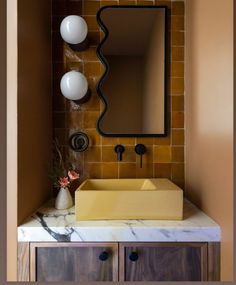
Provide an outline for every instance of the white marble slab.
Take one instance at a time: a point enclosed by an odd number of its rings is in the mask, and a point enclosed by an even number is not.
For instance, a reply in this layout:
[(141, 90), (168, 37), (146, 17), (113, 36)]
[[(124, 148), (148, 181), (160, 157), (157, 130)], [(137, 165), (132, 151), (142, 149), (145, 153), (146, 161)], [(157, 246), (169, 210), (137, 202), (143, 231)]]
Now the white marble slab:
[(75, 222), (75, 216), (74, 207), (68, 210), (57, 210), (53, 207), (54, 201), (52, 200), (47, 203), (28, 219), (25, 223), (18, 227), (18, 241), (23, 242), (77, 242), (165, 242), (218, 242), (221, 238), (221, 231), (219, 226), (210, 218), (191, 203), (185, 199), (184, 206), (184, 219), (180, 221), (148, 220), (120, 220), (118, 221), (112, 220)]

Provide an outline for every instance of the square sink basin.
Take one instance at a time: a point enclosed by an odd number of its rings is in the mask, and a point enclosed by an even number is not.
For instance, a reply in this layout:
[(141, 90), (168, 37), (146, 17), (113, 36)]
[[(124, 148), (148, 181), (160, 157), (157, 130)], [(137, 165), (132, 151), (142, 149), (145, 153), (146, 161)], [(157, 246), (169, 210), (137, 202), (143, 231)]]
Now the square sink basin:
[(82, 183), (75, 193), (75, 207), (76, 221), (95, 220), (132, 220), (136, 219), (145, 220), (179, 220), (183, 219), (183, 190), (169, 180), (167, 179), (89, 179)]

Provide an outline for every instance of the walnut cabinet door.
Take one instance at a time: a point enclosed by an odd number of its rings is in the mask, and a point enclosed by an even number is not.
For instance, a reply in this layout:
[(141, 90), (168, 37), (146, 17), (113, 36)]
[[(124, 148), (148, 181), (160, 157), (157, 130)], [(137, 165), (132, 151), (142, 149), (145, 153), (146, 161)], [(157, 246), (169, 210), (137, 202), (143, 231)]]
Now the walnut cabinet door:
[(207, 281), (207, 243), (121, 243), (119, 251), (119, 259), (120, 281)]
[(72, 281), (76, 282), (95, 281), (208, 281), (220, 281), (220, 242), (202, 243), (115, 243), (52, 243), (18, 243), (18, 281)]
[(118, 244), (114, 243), (57, 243), (30, 243), (30, 281), (60, 282), (61, 281), (86, 282), (89, 281), (118, 281)]

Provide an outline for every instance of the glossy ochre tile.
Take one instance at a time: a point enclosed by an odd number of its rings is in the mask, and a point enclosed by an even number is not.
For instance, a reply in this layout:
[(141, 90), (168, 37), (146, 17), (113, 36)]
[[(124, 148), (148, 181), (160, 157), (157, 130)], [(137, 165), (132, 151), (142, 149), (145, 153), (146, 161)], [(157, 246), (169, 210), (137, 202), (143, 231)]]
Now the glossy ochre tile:
[(100, 7), (100, 1), (94, 1), (87, 0), (83, 1), (83, 15), (96, 15), (96, 14)]
[[(182, 188), (184, 184), (184, 149), (185, 131), (184, 126), (185, 114), (184, 101), (185, 87), (184, 83), (185, 49), (185, 30), (184, 1), (137, 0), (52, 0), (52, 40), (53, 82), (52, 86), (53, 120), (54, 133), (63, 149), (63, 156), (69, 155), (70, 162), (81, 172), (81, 182), (89, 178), (169, 178)], [(97, 121), (104, 106), (97, 93), (97, 84), (104, 71), (104, 67), (97, 56), (97, 47), (105, 35), (96, 20), (97, 11), (102, 7), (109, 5), (163, 5), (168, 6), (168, 16), (169, 48), (168, 76), (167, 80), (168, 84), (167, 137), (115, 137), (102, 137), (96, 128)], [(74, 14), (81, 15), (87, 21), (89, 47), (83, 51), (76, 51), (63, 41), (60, 34), (60, 23), (65, 16)], [(82, 72), (87, 78), (91, 95), (89, 101), (79, 106), (63, 97), (60, 88), (60, 80), (64, 73), (74, 70)], [(69, 136), (76, 131), (83, 131), (90, 137), (90, 148), (83, 153), (76, 153), (68, 147)], [(134, 152), (135, 144), (144, 144), (147, 150), (142, 159), (142, 168), (140, 168), (140, 157)], [(118, 144), (122, 144), (125, 148), (122, 162), (118, 162), (114, 147)]]
[(183, 95), (184, 93), (184, 78), (172, 78), (171, 81), (171, 94), (174, 95)]
[(118, 163), (104, 163), (103, 161), (102, 166), (102, 178), (118, 178)]
[(172, 166), (172, 179), (183, 180), (184, 180), (184, 164), (182, 163), (173, 163)]
[(105, 162), (117, 162), (117, 155), (114, 150), (114, 146), (102, 146), (102, 161)]
[(96, 128), (96, 124), (99, 117), (99, 112), (95, 111), (87, 111), (85, 112), (84, 113), (84, 123), (83, 125), (85, 129), (89, 129), (92, 128), (92, 129)]
[(155, 163), (154, 166), (154, 177), (157, 178), (169, 178), (167, 179), (171, 178), (171, 163)]
[(122, 5), (136, 5), (136, 0), (119, 0), (119, 4)]
[(184, 162), (184, 147), (172, 147), (172, 162)]
[(81, 129), (83, 126), (83, 113), (79, 111), (70, 111), (72, 112), (67, 112), (66, 117), (67, 121), (66, 119), (66, 124), (68, 128), (73, 129)]
[(184, 128), (184, 112), (172, 112), (172, 128)]
[(172, 15), (184, 15), (185, 11), (185, 6), (184, 1), (172, 1), (171, 10), (172, 8)]
[(99, 27), (96, 17), (96, 15), (91, 15), (93, 16), (85, 16), (83, 17), (85, 20), (88, 26), (88, 30), (91, 31), (99, 31)]
[(85, 163), (84, 170), (87, 178), (89, 178), (100, 179), (102, 174), (101, 165), (101, 163)]
[(172, 16), (171, 19), (171, 30), (176, 31), (183, 31), (184, 29), (184, 16)]
[(100, 42), (100, 32), (98, 31), (89, 31), (88, 34), (88, 36), (87, 36), (90, 46), (97, 46)]
[[(143, 156), (142, 154), (142, 163), (145, 164), (149, 164), (149, 166), (152, 162), (153, 164), (153, 146), (146, 146), (146, 152)], [(141, 156), (136, 154), (136, 161), (137, 165), (140, 165), (140, 162)]]
[(180, 31), (182, 32), (178, 31), (175, 31), (171, 32), (171, 42), (172, 46), (184, 46), (185, 37), (184, 32)]
[(184, 77), (184, 62), (172, 62), (171, 67), (171, 76), (174, 77)]
[(82, 12), (82, 7), (83, 1), (81, 0), (73, 1), (75, 0), (67, 0), (67, 9), (68, 15), (82, 15), (83, 11)]
[(87, 62), (92, 61), (92, 62), (96, 61), (101, 65), (96, 53), (96, 48), (98, 47), (89, 47), (89, 48), (82, 52), (82, 56), (83, 60)]
[(149, 137), (148, 138), (142, 137), (144, 138), (140, 137), (136, 139), (136, 144), (152, 145), (153, 145), (154, 139), (155, 138)]
[(119, 143), (119, 139), (118, 138), (108, 137), (102, 137), (102, 144), (105, 146), (114, 146)]
[(136, 154), (134, 150), (134, 147), (130, 146), (125, 146), (125, 150), (122, 156), (123, 156), (123, 160), (121, 161), (126, 162), (136, 162)]
[(154, 156), (153, 158), (155, 163), (166, 163), (171, 162), (171, 147), (169, 146), (154, 146)]
[(101, 147), (99, 146), (92, 146), (88, 148), (85, 152), (84, 154), (86, 156), (84, 157), (86, 162), (101, 162)]
[(119, 166), (119, 178), (135, 178), (136, 176), (136, 163), (120, 163)]
[(172, 145), (184, 145), (185, 139), (184, 133), (184, 129), (179, 129), (181, 130), (176, 129), (178, 130), (172, 130)]
[(184, 96), (178, 95), (176, 96), (171, 96), (171, 103), (172, 111), (184, 111)]
[(117, 0), (108, 0), (104, 1), (101, 1), (101, 7), (112, 5), (118, 5), (119, 3), (119, 1)]
[(97, 94), (95, 93), (93, 93), (90, 98), (89, 101), (88, 101), (81, 106), (81, 109), (84, 111), (100, 111), (100, 100)]
[(184, 47), (180, 47), (177, 46), (173, 47), (171, 49), (171, 55), (172, 61), (184, 61)]
[(165, 1), (159, 0), (155, 0), (155, 5), (166, 6), (169, 8), (171, 8), (171, 1)]
[(94, 77), (92, 76), (97, 77), (95, 76), (99, 77), (101, 75), (101, 71), (100, 69), (101, 63), (99, 62), (84, 62), (84, 75), (88, 77)]
[(90, 146), (100, 146), (101, 144), (101, 137), (98, 133), (96, 129), (88, 129), (86, 130), (86, 129), (84, 130), (85, 132), (89, 137), (90, 142)]
[(145, 0), (137, 0), (137, 5), (150, 5), (151, 6), (155, 4), (155, 1), (149, 0), (151, 1)]
[(139, 178), (152, 178), (154, 177), (153, 170), (153, 164), (151, 163), (143, 163), (142, 168), (141, 168), (139, 163), (137, 163), (136, 166), (136, 177)]
[(169, 135), (165, 137), (160, 137), (154, 138), (154, 145), (170, 145), (170, 135)]
[(128, 138), (120, 137), (122, 138), (118, 138), (118, 140), (119, 144), (130, 145), (135, 145), (135, 138)]

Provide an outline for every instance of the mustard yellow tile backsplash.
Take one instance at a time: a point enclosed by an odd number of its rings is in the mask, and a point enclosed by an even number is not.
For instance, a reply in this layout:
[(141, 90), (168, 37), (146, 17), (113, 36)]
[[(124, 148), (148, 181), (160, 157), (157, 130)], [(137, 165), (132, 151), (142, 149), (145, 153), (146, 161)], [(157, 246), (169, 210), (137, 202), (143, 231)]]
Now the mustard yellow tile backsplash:
[(141, 169), (138, 162), (136, 165), (136, 177), (139, 178), (153, 178), (154, 176), (153, 164), (151, 163), (144, 163)]
[[(184, 43), (185, 39), (184, 24), (184, 1), (134, 0), (82, 0), (52, 0), (53, 11), (52, 24), (53, 46), (53, 99), (54, 121), (54, 135), (63, 147), (63, 153), (69, 155), (70, 161), (79, 169), (82, 181), (88, 178), (130, 178), (134, 177), (143, 178), (169, 178), (181, 187), (184, 187), (184, 138), (185, 134), (184, 125), (184, 95), (185, 91), (184, 80)], [(170, 88), (168, 96), (168, 136), (157, 138), (117, 138), (103, 137), (96, 131), (96, 122), (103, 107), (96, 91), (96, 85), (103, 71), (103, 67), (96, 54), (96, 49), (104, 35), (96, 20), (96, 13), (103, 5), (117, 5), (167, 5), (171, 15), (169, 19), (170, 25), (170, 75), (168, 79)], [(89, 47), (85, 51), (75, 52), (61, 39), (59, 31), (61, 21), (67, 15), (72, 14), (82, 15), (87, 22), (89, 31), (88, 35)], [(61, 75), (70, 70), (77, 70), (83, 72), (87, 77), (92, 96), (89, 101), (79, 107), (65, 99), (61, 94), (59, 86)], [(84, 131), (90, 137), (90, 147), (83, 153), (76, 153), (69, 149), (68, 144), (69, 135), (77, 131)], [(143, 157), (143, 167), (140, 169), (140, 158), (134, 153), (134, 148), (137, 143), (146, 144), (147, 152)], [(123, 161), (118, 163), (114, 148), (115, 144), (123, 144), (126, 149), (123, 155)]]
[(154, 166), (154, 177), (157, 178), (167, 178), (171, 179), (171, 163), (155, 163)]
[(183, 47), (179, 46), (172, 46), (171, 51), (171, 58), (172, 62), (178, 61), (182, 61), (183, 63), (184, 59), (184, 47), (182, 46)]
[(136, 0), (120, 0), (119, 3), (121, 5), (135, 5), (136, 4)]
[(154, 148), (153, 159), (154, 157), (154, 162), (157, 163), (167, 163), (171, 162), (171, 147), (169, 146), (155, 146)]
[(185, 36), (184, 32), (182, 31), (172, 31), (171, 34), (171, 44), (174, 46), (184, 46)]
[(185, 143), (185, 134), (184, 129), (173, 129), (172, 132), (172, 146), (179, 145), (183, 146)]
[(131, 178), (136, 177), (136, 163), (120, 163), (119, 166), (119, 178)]
[(102, 166), (102, 178), (110, 179), (113, 178), (118, 178), (118, 164), (117, 162), (111, 163), (104, 163), (103, 161), (101, 168)]
[(172, 15), (184, 15), (185, 11), (185, 8), (184, 1), (173, 1), (172, 4)]
[(100, 7), (100, 1), (95, 1), (85, 0), (87, 1), (83, 1), (83, 13), (81, 14), (86, 15), (96, 15), (96, 14)]

